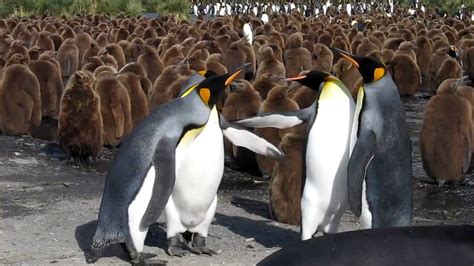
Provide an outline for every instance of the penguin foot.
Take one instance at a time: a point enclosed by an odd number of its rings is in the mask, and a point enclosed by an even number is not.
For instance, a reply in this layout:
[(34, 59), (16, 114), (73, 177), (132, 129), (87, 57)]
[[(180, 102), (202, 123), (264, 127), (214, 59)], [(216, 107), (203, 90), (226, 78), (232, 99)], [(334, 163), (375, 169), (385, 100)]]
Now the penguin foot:
[(215, 255), (219, 254), (218, 253), (211, 249), (206, 247), (205, 241), (205, 237), (203, 237), (197, 233), (193, 235), (192, 246), (190, 249), (190, 251), (196, 254), (205, 254), (210, 256)]
[(86, 262), (89, 264), (94, 263), (98, 261), (100, 255), (100, 251), (93, 249), (91, 249), (86, 255)]
[(162, 266), (167, 264), (167, 261), (154, 258), (157, 255), (146, 253), (137, 253), (135, 254), (131, 255), (131, 259), (130, 263), (134, 266)]
[(185, 255), (187, 249), (188, 250), (189, 249), (183, 239), (181, 234), (179, 234), (175, 236), (168, 239), (168, 243), (167, 254), (170, 256), (176, 256), (181, 257)]

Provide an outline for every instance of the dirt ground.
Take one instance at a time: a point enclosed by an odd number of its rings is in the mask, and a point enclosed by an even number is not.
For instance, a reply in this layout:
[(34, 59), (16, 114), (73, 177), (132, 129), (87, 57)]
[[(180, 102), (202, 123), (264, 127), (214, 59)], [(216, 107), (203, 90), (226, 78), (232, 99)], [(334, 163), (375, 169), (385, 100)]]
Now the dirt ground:
[[(89, 166), (77, 164), (47, 156), (43, 151), (48, 141), (40, 140), (29, 137), (12, 137), (0, 136), (0, 264), (45, 264), (49, 263), (68, 264), (85, 264), (84, 250), (88, 248), (94, 231), (104, 184), (104, 178), (114, 153), (107, 149), (97, 162)], [(166, 238), (163, 228), (163, 216), (151, 229), (147, 237), (145, 252), (156, 254), (157, 258), (168, 261), (170, 265), (216, 265), (221, 264), (244, 265), (252, 265), (284, 246), (290, 245), (299, 239), (299, 227), (279, 223), (269, 219), (267, 209), (268, 196), (267, 189), (268, 183), (255, 183), (250, 175), (233, 171), (227, 168), (218, 195), (218, 206), (216, 215), (210, 229), (210, 235), (207, 241), (209, 247), (219, 252), (216, 256), (210, 257), (206, 255), (199, 256), (190, 254), (182, 258), (170, 257), (165, 253)], [(467, 177), (466, 182), (460, 185), (450, 185), (439, 188), (427, 178), (421, 167), (419, 152), (416, 148), (422, 110), (426, 100), (420, 99), (405, 101), (414, 149), (413, 167), (415, 176), (414, 187), (414, 223), (418, 225), (423, 224), (472, 224), (474, 220), (474, 179), (471, 172)], [(116, 246), (107, 250), (97, 264), (126, 264), (124, 253)], [(359, 229), (360, 227), (354, 216), (348, 212), (344, 217), (340, 226), (340, 231)]]

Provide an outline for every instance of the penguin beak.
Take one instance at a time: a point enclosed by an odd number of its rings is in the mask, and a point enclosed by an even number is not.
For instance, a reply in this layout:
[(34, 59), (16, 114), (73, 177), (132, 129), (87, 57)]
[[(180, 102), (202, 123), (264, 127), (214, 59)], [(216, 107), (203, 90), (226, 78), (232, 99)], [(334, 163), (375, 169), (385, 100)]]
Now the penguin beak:
[(299, 76), (290, 78), (286, 78), (287, 81), (296, 81), (301, 80), (307, 77), (305, 76), (307, 75), (303, 75)]
[(237, 78), (242, 71), (251, 65), (250, 63), (247, 63), (237, 69), (227, 78), (225, 82), (225, 86), (226, 86), (230, 85), (233, 81), (233, 80)]
[(359, 64), (352, 55), (340, 49), (336, 48), (329, 48), (334, 52), (336, 52), (342, 56), (349, 61), (358, 68), (359, 68)]

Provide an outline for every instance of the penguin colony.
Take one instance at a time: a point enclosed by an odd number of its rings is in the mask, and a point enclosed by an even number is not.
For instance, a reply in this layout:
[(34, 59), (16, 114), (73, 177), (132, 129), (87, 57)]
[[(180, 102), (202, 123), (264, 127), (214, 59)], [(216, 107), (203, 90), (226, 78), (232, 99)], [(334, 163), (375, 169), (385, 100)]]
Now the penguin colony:
[[(190, 6), (197, 19), (179, 21), (173, 17), (156, 18), (95, 15), (78, 15), (70, 19), (41, 16), (0, 20), (0, 129), (4, 135), (29, 135), (46, 117), (58, 120), (59, 145), (71, 157), (86, 160), (98, 158), (103, 147), (121, 147), (108, 176), (89, 262), (97, 260), (103, 247), (113, 243), (123, 243), (133, 263), (146, 262), (141, 252), (148, 227), (164, 212), (167, 218), (168, 255), (182, 256), (188, 251), (198, 254), (215, 254), (204, 245), (217, 203), (216, 191), (222, 177), (224, 156), (230, 157), (232, 167), (257, 174), (269, 181), (271, 217), (282, 222), (302, 225), (301, 239), (311, 239), (316, 232), (335, 233), (343, 212), (348, 209), (358, 216), (364, 228), (402, 226), (411, 224), (411, 147), (400, 97), (411, 97), (421, 92), (432, 96), (426, 107), (420, 138), (420, 146), (424, 169), (436, 182), (462, 182), (466, 173), (471, 169), (474, 150), (474, 24), (466, 14), (461, 18), (442, 17), (432, 8), (408, 8), (391, 4), (370, 6), (364, 3), (333, 6), (329, 3), (312, 5), (278, 4), (256, 5), (197, 4)], [(200, 183), (207, 198), (190, 192), (191, 175), (197, 175), (208, 181)], [(152, 154), (140, 145), (140, 138), (148, 138), (158, 148)], [(128, 156), (136, 164), (125, 170)], [(110, 203), (120, 201), (122, 206), (115, 211)], [(161, 127), (171, 130), (166, 135)], [(217, 15), (210, 18), (202, 14)]]

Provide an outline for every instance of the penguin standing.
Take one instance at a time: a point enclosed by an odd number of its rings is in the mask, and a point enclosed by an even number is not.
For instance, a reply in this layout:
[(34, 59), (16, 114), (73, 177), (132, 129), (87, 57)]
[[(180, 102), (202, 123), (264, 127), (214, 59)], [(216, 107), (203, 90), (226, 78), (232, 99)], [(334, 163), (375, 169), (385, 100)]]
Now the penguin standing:
[(336, 233), (340, 219), (347, 208), (347, 166), (351, 146), (353, 142), (351, 133), (355, 108), (355, 104), (350, 93), (341, 81), (328, 73), (313, 70), (302, 76), (286, 79), (292, 81), (297, 81), (315, 91), (320, 92), (316, 100), (311, 106), (301, 110), (263, 115), (238, 121), (236, 123), (243, 126), (261, 128), (267, 127), (286, 128), (295, 126), (307, 122), (308, 135), (305, 150), (305, 162), (303, 184), (303, 193), (301, 201), (302, 224), (301, 237), (302, 241), (309, 239), (319, 230), (325, 233)]
[(406, 123), (405, 111), (399, 96), (397, 87), (387, 69), (383, 64), (368, 57), (356, 57), (336, 48), (335, 50), (355, 65), (359, 70), (363, 78), (363, 84), (358, 91), (356, 114), (354, 121), (353, 134), (357, 134), (357, 142), (352, 152), (348, 167), (348, 186), (350, 208), (359, 217), (364, 228), (372, 228), (398, 226), (405, 226), (411, 223), (413, 206), (412, 193), (411, 144)]
[[(114, 243), (124, 243), (133, 264), (142, 264), (147, 262), (142, 253), (145, 239), (149, 226), (156, 221), (166, 206), (167, 210), (167, 227), (168, 235), (172, 232), (181, 233), (184, 227), (193, 233), (198, 233), (193, 237), (191, 251), (213, 253), (205, 248), (205, 238), (209, 224), (213, 217), (216, 205), (216, 191), (208, 187), (204, 191), (196, 190), (195, 186), (201, 187), (200, 182), (210, 183), (217, 190), (219, 184), (207, 176), (222, 175), (223, 163), (223, 145), (221, 140), (215, 138), (214, 131), (207, 128), (207, 123), (215, 121), (215, 103), (224, 95), (224, 87), (230, 84), (241, 72), (241, 68), (234, 72), (219, 76), (212, 76), (192, 86), (180, 97), (155, 109), (125, 138), (108, 174), (99, 213), (98, 225), (87, 261), (91, 263), (97, 261), (103, 248)], [(223, 134), (231, 138), (237, 136), (236, 145), (254, 145), (258, 151), (281, 155), (276, 148), (265, 142), (255, 142), (260, 138), (224, 123)], [(177, 254), (186, 246), (177, 235), (170, 238), (168, 253)], [(221, 148), (221, 154), (208, 154), (207, 151), (214, 152)], [(204, 201), (211, 201), (207, 205)], [(188, 206), (189, 202), (195, 205)]]

